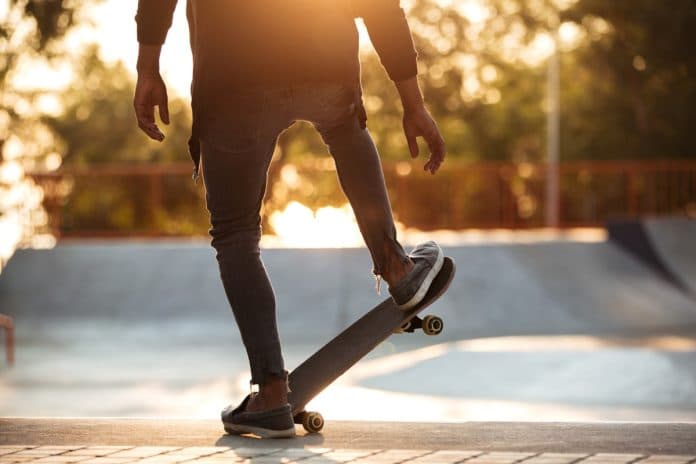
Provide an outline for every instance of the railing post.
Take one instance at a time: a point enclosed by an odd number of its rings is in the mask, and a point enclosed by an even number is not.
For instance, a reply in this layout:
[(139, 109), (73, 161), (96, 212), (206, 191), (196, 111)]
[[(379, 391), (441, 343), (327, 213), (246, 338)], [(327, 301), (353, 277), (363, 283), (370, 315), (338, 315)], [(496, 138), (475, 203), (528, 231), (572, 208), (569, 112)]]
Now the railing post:
[(504, 187), (505, 196), (504, 201), (504, 227), (512, 229), (516, 223), (515, 206), (515, 198), (511, 191), (512, 173), (508, 166), (502, 165), (498, 168), (499, 176), (502, 180)]
[(13, 319), (9, 316), (0, 313), (0, 327), (4, 327), (5, 331), (6, 358), (8, 365), (12, 366), (14, 363), (14, 326)]
[(158, 217), (159, 213), (162, 208), (163, 186), (163, 173), (159, 172), (154, 172), (149, 174), (150, 182), (150, 205), (151, 209), (150, 214), (151, 221), (151, 226), (154, 226)]
[(628, 206), (628, 216), (632, 218), (636, 217), (637, 213), (636, 188), (635, 173), (634, 171), (626, 170), (626, 177), (628, 196), (627, 200)]
[(548, 102), (547, 123), (547, 153), (545, 217), (546, 227), (559, 228), (559, 198), (560, 194), (559, 175), (560, 149), (560, 57), (558, 29), (560, 24), (557, 12), (552, 18), (552, 36), (554, 43), (554, 52), (548, 59), (547, 84), (547, 98)]

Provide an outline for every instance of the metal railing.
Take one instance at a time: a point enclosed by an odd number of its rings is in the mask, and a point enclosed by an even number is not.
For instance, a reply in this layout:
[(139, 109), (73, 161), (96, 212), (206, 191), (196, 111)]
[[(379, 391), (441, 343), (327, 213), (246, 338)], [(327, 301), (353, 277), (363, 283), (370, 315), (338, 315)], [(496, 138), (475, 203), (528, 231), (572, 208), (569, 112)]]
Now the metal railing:
[[(202, 185), (191, 182), (191, 165), (187, 162), (173, 164), (101, 165), (88, 168), (64, 168), (56, 172), (28, 174), (45, 189), (44, 204), (48, 212), (51, 228), (57, 236), (173, 236), (202, 235), (207, 234), (208, 222)], [(384, 161), (383, 167), (394, 212), (398, 220), (409, 227), (425, 230), (439, 229), (494, 228), (520, 229), (545, 226), (545, 189), (548, 166), (542, 163), (481, 162), (468, 163), (449, 160), (435, 177), (424, 173), (416, 163)], [(559, 186), (559, 226), (563, 228), (586, 226), (602, 226), (608, 219), (671, 215), (696, 216), (696, 160), (662, 160), (658, 161), (582, 161), (561, 163), (558, 168)], [(309, 205), (326, 200), (326, 204), (339, 204), (345, 201), (337, 182), (327, 177), (335, 178), (333, 164), (325, 157), (293, 165), (301, 180), (314, 186), (329, 185), (328, 189), (304, 195), (301, 188), (290, 192), (284, 201), (297, 200)], [(275, 182), (283, 182), (281, 175)]]

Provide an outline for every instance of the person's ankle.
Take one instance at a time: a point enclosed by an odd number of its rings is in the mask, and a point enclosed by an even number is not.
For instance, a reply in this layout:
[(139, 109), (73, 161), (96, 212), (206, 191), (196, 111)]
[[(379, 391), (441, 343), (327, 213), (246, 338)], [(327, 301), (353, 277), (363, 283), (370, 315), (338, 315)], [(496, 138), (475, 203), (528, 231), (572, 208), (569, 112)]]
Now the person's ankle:
[(259, 391), (251, 399), (247, 408), (248, 411), (259, 411), (273, 409), (283, 406), (288, 403), (288, 382), (287, 377), (277, 376), (269, 376), (265, 384), (259, 386)]
[(402, 260), (394, 261), (392, 264), (382, 275), (383, 279), (392, 287), (400, 282), (413, 268), (414, 264), (410, 258), (406, 261), (400, 261)]

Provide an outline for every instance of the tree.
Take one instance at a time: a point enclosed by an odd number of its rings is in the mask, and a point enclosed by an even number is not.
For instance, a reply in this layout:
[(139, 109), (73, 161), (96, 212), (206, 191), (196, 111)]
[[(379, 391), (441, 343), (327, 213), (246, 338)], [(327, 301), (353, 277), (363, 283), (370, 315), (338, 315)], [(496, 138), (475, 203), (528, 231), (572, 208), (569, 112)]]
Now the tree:
[(692, 133), (696, 112), (696, 58), (691, 45), (696, 42), (696, 3), (691, 0), (611, 2), (596, 0), (580, 0), (564, 15), (566, 19), (582, 26), (590, 38), (575, 54), (566, 58), (564, 79), (568, 84), (564, 87), (563, 152), (566, 159), (600, 158), (653, 159), (663, 157), (696, 159), (696, 145)]
[(27, 243), (37, 229), (46, 223), (46, 216), (41, 207), (41, 191), (29, 180), (24, 177), (24, 169), (42, 166), (56, 168), (60, 163), (60, 157), (53, 149), (53, 138), (49, 129), (39, 121), (43, 108), (51, 92), (32, 88), (21, 81), (24, 69), (54, 64), (65, 54), (60, 45), (60, 40), (76, 22), (76, 12), (82, 8), (85, 2), (81, 0), (9, 0), (4, 16), (0, 20), (0, 47), (2, 54), (0, 61), (0, 199), (0, 234), (4, 248), (0, 253), (0, 267), (18, 244)]
[(97, 165), (103, 163), (128, 162), (140, 162), (155, 163), (188, 160), (187, 144), (191, 123), (189, 104), (181, 98), (171, 97), (169, 102), (171, 119), (165, 140), (161, 143), (146, 138), (136, 127), (132, 105), (135, 83), (133, 74), (120, 61), (110, 64), (100, 59), (98, 46), (90, 45), (74, 63), (75, 75), (79, 77), (80, 85), (68, 87), (61, 95), (63, 110), (59, 115), (46, 115), (41, 119), (59, 139), (64, 165), (73, 167)]
[[(132, 108), (132, 101), (135, 84), (134, 77), (120, 61), (109, 65), (101, 60), (96, 45), (87, 48), (75, 65), (81, 85), (69, 88), (62, 95), (63, 112), (55, 116), (45, 116), (42, 120), (57, 137), (63, 158), (63, 165), (75, 168), (98, 168), (100, 164), (143, 164), (188, 161), (187, 142), (190, 133), (191, 121), (188, 103), (180, 98), (169, 98), (170, 122), (165, 140), (161, 143), (148, 139), (137, 129)], [(61, 229), (65, 231), (102, 231), (143, 233), (156, 229), (159, 233), (198, 234), (206, 230), (208, 222), (203, 205), (201, 185), (192, 183), (189, 175), (158, 178), (145, 176), (105, 177), (80, 176), (75, 177), (60, 209)]]

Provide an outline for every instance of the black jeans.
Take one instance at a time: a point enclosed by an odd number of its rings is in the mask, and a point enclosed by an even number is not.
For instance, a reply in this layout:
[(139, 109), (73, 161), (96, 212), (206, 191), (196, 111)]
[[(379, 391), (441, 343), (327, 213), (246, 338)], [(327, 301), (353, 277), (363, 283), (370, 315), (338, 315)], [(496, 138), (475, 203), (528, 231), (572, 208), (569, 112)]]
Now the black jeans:
[(206, 191), (206, 203), (210, 213), (212, 245), (216, 250), (222, 282), (244, 342), (250, 362), (253, 384), (263, 384), (268, 374), (280, 375), (285, 371), (277, 328), (274, 291), (260, 257), (259, 241), (261, 234), (260, 210), (266, 187), (267, 171), (279, 134), (297, 120), (309, 120), (319, 132), (334, 158), (340, 183), (351, 204), (363, 237), (371, 254), (374, 274), (380, 276), (388, 264), (388, 259), (395, 256), (404, 261), (408, 259), (397, 238), (379, 157), (369, 132), (361, 126), (353, 90), (348, 85), (337, 83), (310, 83), (280, 87), (251, 89), (233, 97), (234, 103), (214, 112), (214, 116), (201, 129), (200, 137), (202, 152), (201, 164)]

